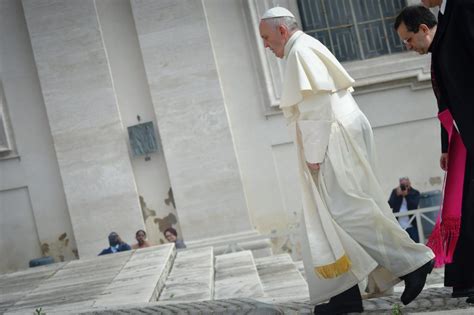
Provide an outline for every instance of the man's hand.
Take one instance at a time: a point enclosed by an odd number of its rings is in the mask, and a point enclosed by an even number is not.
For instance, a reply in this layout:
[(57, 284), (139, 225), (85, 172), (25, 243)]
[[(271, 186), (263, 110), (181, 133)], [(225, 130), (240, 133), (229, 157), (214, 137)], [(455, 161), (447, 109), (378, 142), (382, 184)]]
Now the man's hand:
[(401, 188), (398, 186), (396, 189), (396, 195), (399, 196), (402, 194)]
[(311, 172), (312, 171), (318, 171), (320, 168), (320, 163), (312, 163), (306, 162), (307, 165)]
[(440, 166), (443, 171), (447, 171), (448, 163), (448, 153), (442, 153), (440, 159)]
[(404, 189), (406, 190), (401, 190), (401, 188), (399, 185), (396, 190), (396, 192), (397, 196), (401, 196), (406, 197), (408, 194), (408, 188)]

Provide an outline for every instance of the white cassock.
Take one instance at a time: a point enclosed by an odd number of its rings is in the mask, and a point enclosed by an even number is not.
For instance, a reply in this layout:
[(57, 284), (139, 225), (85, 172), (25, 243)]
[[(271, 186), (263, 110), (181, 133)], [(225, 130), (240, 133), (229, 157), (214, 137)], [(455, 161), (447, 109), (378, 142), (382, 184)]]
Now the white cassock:
[[(370, 275), (380, 290), (387, 290), (400, 281), (399, 277), (417, 269), (434, 257), (432, 251), (424, 245), (414, 243), (399, 225), (389, 207), (375, 175), (375, 154), (372, 131), (369, 123), (351, 95), (353, 80), (327, 48), (314, 38), (298, 31), (291, 36), (285, 47), (286, 69), (280, 107), (288, 121), (289, 130), (293, 134), (298, 156), (303, 201), (302, 244), (303, 259), (312, 303), (318, 303), (342, 292), (360, 282)], [(320, 163), (320, 171), (311, 172), (305, 162)]]

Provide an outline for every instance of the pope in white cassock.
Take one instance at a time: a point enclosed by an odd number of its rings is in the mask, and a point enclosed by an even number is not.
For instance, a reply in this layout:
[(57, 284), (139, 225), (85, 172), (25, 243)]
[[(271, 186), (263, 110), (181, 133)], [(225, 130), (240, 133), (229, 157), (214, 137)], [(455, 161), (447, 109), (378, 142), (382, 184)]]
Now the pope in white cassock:
[(386, 201), (375, 174), (375, 157), (372, 131), (368, 120), (358, 107), (351, 94), (354, 81), (328, 49), (316, 39), (298, 30), (295, 18), (291, 12), (281, 7), (275, 7), (265, 12), (260, 21), (259, 29), (265, 48), (270, 48), (277, 57), (287, 60), (280, 106), (287, 120), (289, 129), (293, 135), (298, 157), (303, 200), (303, 257), (312, 303), (318, 303), (330, 299), (328, 303), (316, 305), (315, 314), (337, 314), (363, 311), (361, 296), (357, 284), (369, 276), (380, 290), (388, 290), (401, 279), (405, 281), (405, 289), (401, 297), (402, 303), (407, 304), (417, 297), (425, 283), (427, 275), (432, 270), (434, 253), (427, 247), (413, 242), (405, 231), (400, 227)]

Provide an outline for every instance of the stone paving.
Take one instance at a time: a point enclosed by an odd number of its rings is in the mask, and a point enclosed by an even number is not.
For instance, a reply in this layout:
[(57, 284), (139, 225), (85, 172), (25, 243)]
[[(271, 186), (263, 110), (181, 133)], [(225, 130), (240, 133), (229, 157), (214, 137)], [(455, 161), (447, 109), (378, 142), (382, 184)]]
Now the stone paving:
[[(89, 311), (81, 314), (194, 314), (307, 314), (311, 314), (314, 306), (306, 301), (294, 302), (289, 302), (282, 304), (272, 304), (260, 302), (253, 299), (229, 299), (227, 300), (219, 300), (191, 303), (183, 303), (166, 305), (154, 303), (119, 309), (106, 309)], [(402, 314), (413, 314), (417, 313), (430, 314), (454, 314), (454, 312), (461, 312), (458, 314), (474, 314), (474, 307), (466, 303), (464, 298), (454, 299), (450, 298), (450, 290), (443, 288), (432, 288), (424, 290), (418, 298), (407, 306), (403, 306), (399, 299), (400, 293), (387, 297), (364, 300), (364, 314), (392, 314), (392, 311), (397, 304), (400, 308)]]

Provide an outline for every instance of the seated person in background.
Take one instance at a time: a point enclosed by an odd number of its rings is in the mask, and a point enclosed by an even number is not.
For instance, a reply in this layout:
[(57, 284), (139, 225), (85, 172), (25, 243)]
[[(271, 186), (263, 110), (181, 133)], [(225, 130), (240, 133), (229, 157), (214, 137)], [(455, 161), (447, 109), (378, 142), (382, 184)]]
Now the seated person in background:
[(152, 245), (145, 239), (147, 238), (146, 233), (144, 230), (139, 230), (136, 232), (136, 236), (137, 244), (132, 244), (132, 249), (136, 249), (149, 247)]
[[(419, 191), (411, 187), (410, 181), (408, 177), (403, 177), (399, 179), (399, 186), (394, 189), (391, 194), (388, 202), (394, 213), (401, 212), (405, 212), (411, 210), (417, 209), (419, 205), (420, 197)], [(410, 218), (413, 216), (399, 216), (398, 220), (402, 228), (406, 230), (412, 240), (419, 243), (419, 237), (417, 227), (416, 218), (410, 223)]]
[(99, 253), (99, 256), (102, 255), (110, 254), (118, 252), (126, 251), (131, 250), (131, 247), (126, 243), (122, 241), (119, 235), (115, 232), (111, 232), (108, 237), (110, 247), (107, 248), (103, 250)]
[(178, 240), (177, 237), (177, 232), (174, 228), (170, 227), (165, 230), (164, 233), (165, 238), (171, 243), (171, 242), (175, 243), (176, 250), (177, 249), (187, 248), (186, 247), (186, 246), (182, 240)]

